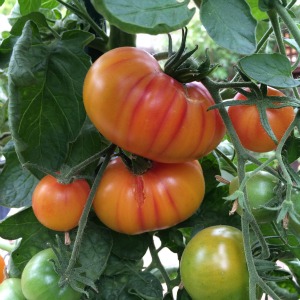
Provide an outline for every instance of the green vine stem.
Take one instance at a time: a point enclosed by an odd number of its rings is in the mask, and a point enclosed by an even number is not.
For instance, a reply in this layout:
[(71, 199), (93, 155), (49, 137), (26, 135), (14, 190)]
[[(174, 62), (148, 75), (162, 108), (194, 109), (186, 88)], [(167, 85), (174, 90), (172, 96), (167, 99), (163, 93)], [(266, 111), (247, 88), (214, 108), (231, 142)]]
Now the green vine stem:
[(283, 21), (294, 38), (299, 47), (300, 47), (300, 32), (298, 27), (291, 15), (290, 15), (288, 11), (278, 0), (274, 0), (274, 8)]
[(151, 264), (159, 270), (161, 274), (165, 281), (167, 288), (167, 292), (171, 292), (172, 290), (172, 283), (159, 257), (158, 252), (159, 252), (156, 248), (154, 242), (154, 236), (151, 232), (150, 234), (149, 245), (149, 249), (152, 259), (152, 260)]
[[(250, 275), (249, 283), (250, 287), (250, 300), (256, 300), (256, 285), (258, 285), (266, 292), (273, 297), (274, 300), (281, 300), (276, 294), (261, 278), (258, 274), (256, 268), (254, 259), (252, 255), (250, 236), (250, 225), (257, 235), (261, 245), (262, 251), (261, 257), (267, 257), (269, 252), (267, 244), (262, 235), (258, 225), (253, 216), (249, 207), (247, 195), (247, 192), (244, 188), (244, 203), (245, 213), (242, 215), (241, 220), (242, 229), (244, 240), (245, 255)], [(230, 118), (225, 107), (219, 107), (219, 111), (227, 129), (227, 133), (230, 138), (233, 145), (236, 150), (237, 162), (237, 171), (240, 182), (244, 181), (245, 175), (245, 165), (250, 156), (246, 149), (242, 147), (238, 137), (231, 122)], [(206, 77), (201, 80), (206, 87), (217, 104), (222, 102), (219, 92), (220, 87), (217, 83)], [(224, 84), (220, 86), (224, 87)]]
[(271, 22), (272, 26), (276, 39), (279, 50), (279, 51), (282, 55), (286, 55), (286, 52), (284, 42), (283, 42), (281, 30), (277, 13), (274, 9), (272, 9), (268, 11), (268, 15)]
[(106, 42), (108, 41), (108, 37), (105, 33), (98, 25), (89, 15), (86, 11), (86, 10), (83, 4), (82, 4), (77, 0), (73, 1), (74, 3), (74, 5), (72, 5), (62, 0), (56, 0), (60, 3), (80, 17), (88, 22), (97, 35), (105, 42)]
[(18, 240), (14, 241), (11, 241), (0, 238), (0, 249), (7, 252), (11, 253), (14, 249), (16, 249), (18, 244)]
[(67, 267), (59, 283), (63, 284), (68, 281), (71, 275), (77, 261), (84, 232), (85, 227), (87, 223), (88, 216), (90, 211), (97, 188), (105, 170), (116, 148), (116, 147), (113, 143), (107, 151), (106, 155), (96, 176), (91, 189), (87, 202), (84, 208), (84, 210), (80, 219), (76, 236), (73, 247), (72, 253)]

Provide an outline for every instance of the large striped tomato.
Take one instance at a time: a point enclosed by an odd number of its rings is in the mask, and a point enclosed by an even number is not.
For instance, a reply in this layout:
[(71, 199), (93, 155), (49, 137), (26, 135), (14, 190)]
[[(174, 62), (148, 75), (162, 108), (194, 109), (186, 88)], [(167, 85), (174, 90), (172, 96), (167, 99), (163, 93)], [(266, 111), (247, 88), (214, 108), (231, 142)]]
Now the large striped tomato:
[(167, 228), (177, 224), (191, 216), (198, 208), (203, 200), (205, 185), (201, 166), (198, 161), (191, 161), (183, 163), (168, 164), (164, 163), (153, 162), (152, 167), (142, 175), (135, 175), (128, 169), (120, 158), (116, 158), (111, 161), (106, 169), (99, 185), (94, 199), (93, 206), (97, 215), (102, 222), (112, 229), (119, 232), (129, 234), (138, 234), (144, 232)]
[(196, 159), (209, 153), (218, 145), (225, 133), (225, 127), (217, 110), (206, 111), (210, 106), (214, 105), (214, 101), (208, 91), (201, 83), (197, 82), (182, 84), (164, 73), (155, 58), (148, 53), (140, 49), (131, 47), (122, 47), (111, 50), (100, 57), (92, 66), (88, 72), (84, 81), (83, 94), (84, 103), (87, 114), (97, 129), (108, 139), (125, 150), (156, 161), (171, 163)]
[[(228, 112), (237, 134), (243, 146), (247, 149), (256, 152), (267, 152), (275, 149), (276, 145), (266, 132), (261, 123), (258, 108), (254, 105), (242, 105), (242, 101), (247, 99), (243, 94), (237, 93), (234, 99), (240, 101), (241, 105), (229, 107)], [(293, 107), (282, 107), (284, 108), (273, 109), (271, 108), (266, 110), (266, 112), (269, 124), (278, 141), (280, 141), (289, 126), (294, 119), (295, 115)], [(267, 96), (276, 96), (280, 97), (285, 95), (280, 91), (271, 87), (267, 87)]]

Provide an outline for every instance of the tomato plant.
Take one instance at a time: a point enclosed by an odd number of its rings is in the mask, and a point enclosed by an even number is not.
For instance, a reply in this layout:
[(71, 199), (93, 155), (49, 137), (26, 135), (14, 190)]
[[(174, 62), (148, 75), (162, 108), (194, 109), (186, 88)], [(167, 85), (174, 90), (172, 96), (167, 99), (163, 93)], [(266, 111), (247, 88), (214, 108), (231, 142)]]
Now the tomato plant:
[(243, 237), (241, 231), (234, 227), (218, 225), (206, 228), (197, 233), (188, 243), (183, 253), (180, 264), (180, 269), (182, 281), (185, 288), (193, 300), (208, 299), (249, 299), (248, 284), (249, 276), (243, 248)]
[(67, 285), (60, 287), (58, 283), (60, 277), (55, 270), (53, 261), (57, 263), (57, 259), (56, 256), (51, 248), (49, 248), (41, 251), (34, 255), (29, 261), (26, 265), (24, 269), (22, 274), (21, 281), (22, 290), (26, 299), (31, 300), (37, 300), (41, 299), (50, 300), (56, 299), (67, 300), (75, 300), (80, 299), (81, 293), (77, 292)]
[(0, 284), (0, 299), (5, 300), (26, 300), (25, 296), (23, 294), (21, 286), (21, 279), (17, 278), (9, 278), (5, 280)]
[[(235, 276), (227, 286), (221, 284), (221, 270), (203, 291), (211, 291), (205, 298), (213, 297), (215, 289), (222, 287), (221, 295), (228, 295), (253, 300), (258, 298), (257, 289), (273, 300), (300, 299), (300, 252), (298, 200), (291, 191), (300, 189), (299, 165), (300, 157), (299, 118), (300, 96), (299, 91), (300, 55), (299, 3), (294, 0), (194, 0), (136, 1), (104, 0), (50, 0), (6, 1), (1, 0), (0, 11), (9, 18), (8, 27), (3, 26), (1, 17), (0, 60), (0, 219), (0, 248), (8, 252), (7, 277), (19, 278), (30, 259), (50, 244), (57, 252), (60, 267), (56, 278), (62, 283), (68, 281), (83, 299), (131, 299), (176, 300), (190, 299), (186, 291), (196, 275), (183, 271), (181, 277), (179, 261), (191, 247), (187, 244), (196, 232), (204, 233), (212, 226), (230, 226), (239, 230), (239, 242), (226, 244), (240, 250), (238, 258), (244, 267), (240, 270), (236, 260), (229, 260), (229, 268)], [(144, 159), (148, 167), (142, 172), (137, 167)], [(244, 294), (238, 296), (247, 276), (250, 285), (244, 285)], [(15, 241), (6, 250), (2, 240)], [(236, 176), (229, 187), (233, 194), (228, 196), (228, 181)], [(219, 237), (214, 237), (207, 246), (216, 244)], [(241, 204), (236, 213), (231, 215), (237, 203)], [(48, 277), (42, 272), (37, 282)], [(65, 178), (79, 179), (70, 184)], [(214, 263), (209, 255), (205, 263)], [(54, 174), (55, 180), (43, 174)], [(64, 236), (69, 237), (68, 243), (63, 243)], [(183, 280), (187, 289), (180, 289)], [(205, 283), (206, 277), (196, 285)], [(6, 217), (6, 209), (12, 209)]]
[[(259, 112), (255, 105), (242, 105), (242, 101), (248, 99), (243, 94), (237, 93), (234, 99), (241, 102), (241, 105), (229, 107), (228, 112), (234, 127), (239, 137), (241, 143), (245, 148), (255, 152), (267, 152), (275, 149), (276, 145), (269, 135), (268, 135), (261, 122)], [(294, 119), (295, 115), (293, 107), (274, 108), (267, 108), (266, 113), (269, 124), (278, 141), (280, 141), (287, 129)], [(280, 91), (271, 87), (267, 87), (267, 96), (284, 96), (284, 94)], [(264, 99), (260, 99), (259, 101), (264, 101)]]
[(32, 196), (32, 208), (38, 220), (46, 227), (58, 231), (68, 231), (77, 226), (90, 191), (89, 184), (84, 180), (76, 180), (68, 184), (60, 183), (57, 179), (50, 175), (46, 175), (38, 184), (35, 189)]
[(96, 213), (100, 220), (109, 227), (117, 231), (128, 234), (136, 234), (148, 231), (167, 228), (175, 225), (191, 216), (199, 207), (203, 199), (205, 188), (205, 184), (201, 166), (198, 161), (174, 164), (167, 164), (154, 162), (151, 168), (141, 175), (137, 175), (128, 170), (120, 158), (115, 158), (110, 163), (106, 169), (95, 195), (93, 206)]
[(101, 56), (92, 66), (86, 76), (83, 89), (83, 98), (87, 114), (98, 130), (109, 140), (126, 150), (141, 156), (161, 162), (174, 163), (197, 159), (211, 152), (221, 141), (225, 132), (225, 128), (217, 110), (206, 111), (210, 106), (214, 105), (214, 100), (204, 86), (199, 82), (194, 82), (183, 85), (168, 75), (164, 73), (155, 58), (143, 50), (131, 47), (121, 47), (110, 51)]
[[(272, 199), (276, 204), (276, 187), (279, 181), (275, 176), (265, 171), (260, 171), (252, 175), (250, 171), (248, 174), (249, 178), (246, 183), (246, 187), (248, 198), (250, 208), (254, 216), (259, 223), (267, 223), (275, 220), (277, 214), (276, 210), (267, 209), (268, 203), (271, 204)], [(232, 194), (239, 188), (239, 182), (238, 177), (234, 177), (230, 183), (229, 189), (229, 193)], [(242, 208), (239, 206), (237, 210), (238, 214), (242, 214), (243, 212)], [(272, 207), (272, 205), (269, 206)]]

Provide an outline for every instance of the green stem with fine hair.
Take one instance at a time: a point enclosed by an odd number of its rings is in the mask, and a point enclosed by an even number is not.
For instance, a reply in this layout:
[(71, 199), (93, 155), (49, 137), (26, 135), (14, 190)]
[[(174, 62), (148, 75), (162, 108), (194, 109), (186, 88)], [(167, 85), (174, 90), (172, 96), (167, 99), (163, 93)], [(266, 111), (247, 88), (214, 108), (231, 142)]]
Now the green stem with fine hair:
[(94, 181), (88, 198), (81, 217), (79, 223), (77, 232), (70, 260), (68, 265), (65, 271), (60, 283), (67, 281), (74, 268), (77, 261), (84, 232), (87, 222), (89, 213), (92, 206), (93, 200), (97, 190), (97, 188), (105, 170), (116, 148), (116, 146), (112, 144), (108, 149), (105, 157), (98, 172)]
[(294, 38), (299, 47), (300, 47), (300, 32), (298, 27), (291, 15), (289, 13), (287, 9), (277, 0), (275, 0), (274, 3), (274, 8), (283, 21)]

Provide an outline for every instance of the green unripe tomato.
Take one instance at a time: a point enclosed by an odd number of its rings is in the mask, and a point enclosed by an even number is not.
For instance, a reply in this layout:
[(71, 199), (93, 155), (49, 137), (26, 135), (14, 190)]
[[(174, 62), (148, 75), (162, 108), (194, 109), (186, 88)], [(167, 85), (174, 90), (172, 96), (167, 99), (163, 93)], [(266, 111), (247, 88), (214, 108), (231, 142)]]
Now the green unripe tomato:
[(21, 279), (17, 278), (10, 278), (3, 281), (0, 286), (0, 299), (3, 300), (26, 300), (25, 296), (23, 294), (21, 287)]
[(183, 253), (180, 264), (180, 269), (181, 277), (184, 287), (193, 300), (249, 300), (249, 275), (244, 252), (242, 232), (238, 229), (231, 226), (219, 225), (209, 227), (202, 230), (193, 237), (187, 245)]
[[(269, 210), (263, 207), (262, 206), (267, 204), (270, 200), (276, 196), (275, 188), (278, 183), (278, 179), (273, 175), (269, 173), (264, 171), (260, 171), (254, 175), (247, 181), (246, 186), (249, 204), (253, 215), (258, 223), (265, 223), (270, 222), (276, 218), (276, 211)], [(229, 186), (229, 193), (232, 194), (239, 188), (239, 181), (237, 176), (231, 182)], [(237, 212), (238, 214), (242, 215), (243, 212), (241, 207), (238, 207)]]
[(50, 260), (58, 260), (55, 254), (51, 248), (40, 251), (32, 257), (26, 265), (22, 273), (21, 280), (21, 284), (23, 292), (27, 300), (79, 300), (82, 294), (74, 290), (71, 286), (67, 285), (60, 287), (58, 284), (60, 277), (54, 269), (53, 264)]

